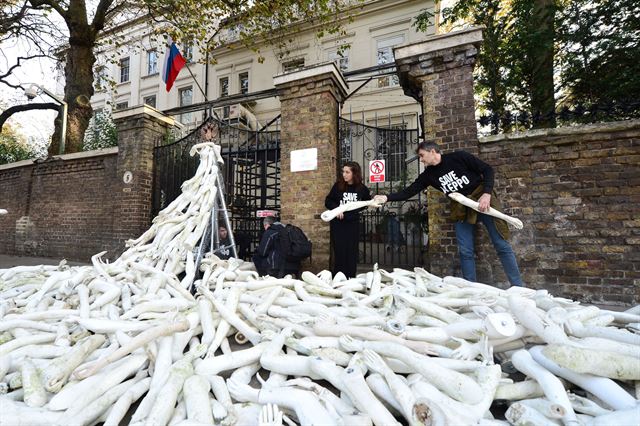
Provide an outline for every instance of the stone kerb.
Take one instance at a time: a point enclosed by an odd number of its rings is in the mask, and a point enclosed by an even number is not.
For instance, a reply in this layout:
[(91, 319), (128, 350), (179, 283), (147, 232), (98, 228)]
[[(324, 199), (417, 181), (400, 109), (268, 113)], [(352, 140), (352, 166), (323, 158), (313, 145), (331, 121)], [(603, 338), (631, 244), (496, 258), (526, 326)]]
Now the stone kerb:
[[(339, 103), (347, 96), (348, 86), (335, 64), (327, 63), (274, 77), (274, 84), (278, 90), (281, 103), (281, 211), (281, 219), (283, 223), (292, 223), (302, 228), (314, 244), (312, 261), (302, 268), (317, 271), (329, 268), (330, 244), (328, 225), (319, 218), (324, 208), (324, 200), (336, 178), (337, 156), (337, 138)], [(317, 148), (317, 167), (313, 170), (291, 172), (291, 151)]]
[(118, 130), (118, 153), (117, 172), (121, 185), (118, 195), (118, 207), (119, 221), (115, 230), (117, 240), (121, 243), (120, 249), (124, 249), (124, 241), (138, 236), (147, 229), (151, 221), (151, 215), (153, 184), (153, 151), (156, 141), (165, 135), (168, 129), (175, 125), (175, 120), (148, 106), (144, 105), (118, 111), (113, 114), (113, 119)]

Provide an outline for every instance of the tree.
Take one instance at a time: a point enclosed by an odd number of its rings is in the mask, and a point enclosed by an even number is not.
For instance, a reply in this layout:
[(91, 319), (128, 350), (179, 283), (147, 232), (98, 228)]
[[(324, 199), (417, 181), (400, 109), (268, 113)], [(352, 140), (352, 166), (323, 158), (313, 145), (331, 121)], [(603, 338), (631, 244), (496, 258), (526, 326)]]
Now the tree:
[[(102, 42), (122, 45), (131, 41), (106, 35), (107, 29), (119, 23), (139, 17), (150, 19), (155, 36), (171, 35), (176, 40), (189, 41), (202, 52), (211, 51), (225, 42), (223, 38), (215, 37), (225, 30), (234, 30), (244, 45), (258, 51), (263, 44), (282, 44), (289, 40), (283, 33), (293, 34), (296, 28), (306, 25), (316, 29), (319, 34), (340, 32), (345, 13), (355, 2), (346, 0), (145, 0), (138, 2), (124, 0), (9, 0), (0, 13), (0, 42), (19, 37), (28, 40), (34, 47), (34, 53), (24, 57), (23, 61), (43, 56), (64, 55), (64, 72), (65, 80), (64, 99), (68, 104), (68, 119), (65, 152), (81, 151), (85, 132), (93, 115), (90, 100), (94, 92), (94, 71), (96, 47)], [(61, 125), (57, 121), (49, 152), (57, 153)], [(6, 74), (0, 81), (7, 84)], [(20, 87), (9, 83), (9, 87)]]
[(36, 155), (26, 142), (25, 138), (14, 127), (9, 124), (6, 124), (0, 136), (0, 164), (6, 164), (31, 158), (32, 158)]
[(118, 139), (117, 130), (111, 116), (110, 112), (104, 110), (94, 116), (85, 134), (84, 139), (83, 150), (87, 151), (117, 146)]
[[(572, 121), (610, 119), (620, 119), (640, 113), (640, 81), (637, 77), (640, 72), (640, 4), (635, 0), (603, 0), (596, 2), (589, 0), (457, 0), (452, 8), (445, 9), (445, 26), (453, 27), (460, 24), (485, 25), (483, 44), (476, 69), (476, 89), (480, 112), (489, 114), (492, 133), (507, 131), (515, 124), (513, 113), (532, 118), (534, 127), (554, 127), (558, 118), (563, 123), (566, 119), (562, 111), (556, 111), (556, 105), (579, 112), (591, 109), (597, 113), (580, 119), (579, 114), (568, 114)], [(416, 28), (425, 28), (426, 16), (421, 16), (415, 22)], [(598, 106), (606, 105), (605, 117), (600, 114)]]
[(563, 9), (559, 20), (558, 37), (561, 47), (558, 59), (562, 91), (560, 101), (562, 105), (583, 105), (587, 108), (596, 105), (614, 108), (613, 113), (617, 116), (624, 116), (625, 112), (636, 112), (640, 110), (638, 102), (640, 98), (640, 42), (640, 4), (635, 0), (604, 0), (597, 2), (582, 0), (573, 0)]
[(478, 58), (476, 91), (481, 98), (480, 105), (481, 110), (490, 111), (496, 119), (492, 121), (492, 131), (508, 130), (512, 124), (509, 117), (508, 111), (512, 109), (527, 109), (533, 118), (535, 127), (549, 127), (554, 125), (554, 114), (555, 106), (553, 73), (554, 45), (555, 29), (554, 24), (555, 0), (458, 0), (453, 7), (444, 10), (445, 22), (451, 26), (460, 21), (471, 24), (485, 26), (483, 46)]

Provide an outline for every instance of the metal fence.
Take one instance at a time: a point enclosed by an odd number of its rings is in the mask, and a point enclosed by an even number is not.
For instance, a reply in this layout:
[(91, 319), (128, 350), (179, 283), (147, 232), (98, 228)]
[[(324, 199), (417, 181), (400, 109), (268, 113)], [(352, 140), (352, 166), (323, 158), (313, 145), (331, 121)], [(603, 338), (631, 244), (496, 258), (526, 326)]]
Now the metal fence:
[(193, 176), (197, 168), (199, 159), (188, 155), (192, 146), (207, 140), (207, 133), (216, 127), (224, 163), (222, 173), (225, 184), (225, 199), (229, 212), (234, 234), (238, 243), (245, 245), (247, 257), (257, 245), (262, 231), (261, 220), (257, 215), (258, 210), (280, 210), (280, 139), (279, 122), (275, 122), (267, 129), (256, 131), (231, 122), (210, 117), (186, 136), (174, 142), (168, 142), (165, 138), (158, 141), (154, 150), (154, 174), (153, 211), (154, 217), (181, 193), (181, 184)]
[[(351, 115), (352, 120), (340, 119), (339, 124), (340, 155), (339, 168), (346, 161), (357, 161), (362, 167), (365, 181), (372, 194), (385, 194), (400, 190), (411, 183), (420, 174), (419, 163), (413, 155), (419, 140), (419, 131), (415, 128), (408, 128), (410, 120), (409, 116), (375, 118), (367, 124), (363, 115), (357, 123)], [(368, 265), (375, 263), (387, 267), (411, 267), (423, 264), (423, 257), (427, 244), (427, 213), (424, 195), (421, 193), (407, 201), (388, 203), (381, 209), (367, 210), (362, 215), (360, 235), (359, 259), (358, 263)], [(382, 183), (368, 183), (370, 161), (385, 159), (386, 181)]]
[(483, 114), (478, 118), (479, 132), (481, 136), (506, 132), (523, 131), (535, 127), (536, 123), (547, 122), (555, 122), (556, 127), (565, 126), (640, 118), (640, 102), (633, 101), (621, 103), (589, 104), (579, 104), (568, 107), (567, 106), (559, 108), (551, 114), (533, 114), (528, 111), (506, 111), (502, 113), (491, 113)]

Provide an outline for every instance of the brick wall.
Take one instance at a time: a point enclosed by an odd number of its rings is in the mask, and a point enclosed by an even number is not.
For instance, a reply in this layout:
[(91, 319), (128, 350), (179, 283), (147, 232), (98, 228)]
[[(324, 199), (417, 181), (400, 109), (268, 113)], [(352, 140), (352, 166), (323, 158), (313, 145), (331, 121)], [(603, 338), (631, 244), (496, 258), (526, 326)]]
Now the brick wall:
[[(503, 201), (505, 212), (520, 218), (526, 224), (523, 230), (512, 232), (512, 243), (525, 283), (530, 287), (547, 289), (555, 295), (593, 302), (640, 303), (640, 131), (640, 121), (532, 131), (518, 134), (495, 136), (478, 141), (475, 119), (472, 70), (482, 38), (481, 29), (471, 29), (430, 37), (424, 41), (394, 49), (401, 83), (406, 94), (423, 103), (425, 139), (438, 142), (446, 153), (460, 148), (477, 155), (496, 169), (496, 190)], [(429, 238), (428, 266), (434, 274), (461, 276), (454, 228), (448, 217), (448, 199), (431, 188), (428, 192)], [(478, 225), (476, 235), (477, 277), (479, 281), (506, 287), (507, 282), (500, 263), (483, 227)]]
[[(523, 230), (513, 232), (512, 243), (526, 282), (532, 287), (545, 288), (555, 294), (593, 302), (640, 303), (640, 120), (551, 130), (539, 130), (516, 134), (494, 136), (480, 139), (479, 156), (495, 167), (497, 188), (504, 201), (506, 211), (521, 219), (525, 225)], [(507, 282), (500, 265), (490, 245), (482, 250), (489, 268), (484, 268), (484, 278), (489, 281)]]
[(0, 206), (8, 210), (8, 214), (0, 217), (0, 253), (15, 255), (55, 257), (87, 261), (90, 255), (105, 250), (115, 250), (115, 242), (113, 238), (115, 201), (113, 194), (118, 184), (116, 173), (117, 153), (112, 150), (107, 154), (84, 153), (80, 155), (57, 157), (49, 161), (34, 163), (27, 161), (12, 167), (3, 167), (0, 171)]
[[(116, 112), (113, 117), (118, 129), (118, 147), (106, 150), (56, 156), (43, 162), (27, 161), (0, 166), (0, 207), (10, 212), (0, 217), (0, 254), (64, 258), (77, 261), (88, 261), (93, 254), (107, 250), (107, 257), (114, 259), (124, 248), (124, 241), (137, 237), (149, 227), (151, 218), (154, 143), (165, 134), (167, 128), (173, 125), (173, 120), (146, 105)], [(125, 173), (130, 178), (125, 182)]]
[[(276, 79), (281, 105), (281, 174), (280, 178), (281, 194), (281, 219), (283, 223), (292, 223), (302, 228), (313, 244), (312, 263), (306, 262), (302, 267), (316, 272), (329, 268), (330, 248), (330, 240), (329, 225), (320, 219), (320, 215), (324, 210), (324, 200), (336, 179), (336, 160), (338, 103), (346, 94), (342, 78), (337, 70), (333, 71), (336, 65), (331, 64), (329, 69), (322, 65), (310, 72), (316, 75), (297, 79), (298, 75), (308, 75), (308, 71), (293, 74), (283, 82)], [(317, 170), (297, 172), (290, 172), (291, 159), (290, 152), (294, 150), (312, 148), (318, 149), (317, 156)]]
[[(482, 37), (481, 30), (472, 28), (461, 31), (429, 37), (424, 41), (393, 49), (401, 83), (406, 94), (413, 97), (423, 104), (424, 137), (427, 141), (436, 142), (441, 146), (444, 152), (463, 149), (474, 154), (478, 154), (475, 114), (473, 80), (473, 69)], [(458, 256), (454, 226), (449, 220), (449, 204), (441, 193), (431, 188), (427, 192), (427, 204), (429, 219), (429, 238), (428, 261), (430, 270), (437, 275), (460, 275)], [(481, 269), (486, 262), (477, 262), (478, 277), (482, 277)]]
[[(153, 184), (153, 151), (156, 141), (165, 135), (167, 127), (173, 126), (173, 120), (147, 106), (114, 112), (114, 121), (118, 129), (118, 145), (119, 151), (117, 167), (117, 173), (122, 183), (114, 195), (117, 196), (117, 210), (121, 216), (115, 229), (115, 237), (122, 246), (127, 239), (138, 236), (148, 229), (151, 222), (151, 215)], [(130, 178), (125, 184), (124, 179), (125, 174), (129, 174)]]

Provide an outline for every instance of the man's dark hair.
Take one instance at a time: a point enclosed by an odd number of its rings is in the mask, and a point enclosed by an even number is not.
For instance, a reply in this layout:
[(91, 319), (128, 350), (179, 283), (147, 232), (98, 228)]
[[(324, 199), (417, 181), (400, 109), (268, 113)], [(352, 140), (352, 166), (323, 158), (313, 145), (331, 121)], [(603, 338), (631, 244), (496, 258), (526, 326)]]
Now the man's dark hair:
[(276, 222), (276, 218), (272, 216), (268, 216), (263, 219), (263, 224), (267, 226), (271, 226), (272, 224)]
[(420, 150), (424, 150), (428, 152), (428, 151), (433, 150), (437, 153), (441, 153), (441, 147), (437, 144), (435, 142), (429, 141), (424, 141), (419, 143), (418, 147), (416, 149), (416, 155), (419, 151)]

